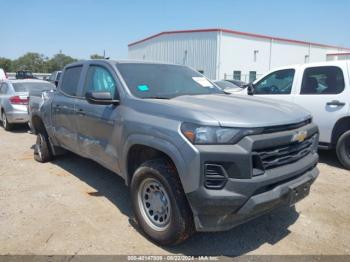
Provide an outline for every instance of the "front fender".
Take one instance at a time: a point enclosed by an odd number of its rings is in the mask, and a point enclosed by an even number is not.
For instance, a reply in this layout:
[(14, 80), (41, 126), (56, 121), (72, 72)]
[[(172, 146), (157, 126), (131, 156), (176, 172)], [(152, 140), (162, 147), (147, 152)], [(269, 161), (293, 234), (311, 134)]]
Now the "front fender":
[(175, 165), (181, 181), (185, 194), (194, 190), (192, 181), (193, 177), (188, 172), (187, 165), (188, 159), (185, 160), (179, 149), (172, 143), (164, 139), (154, 137), (150, 135), (145, 135), (135, 134), (129, 136), (124, 144), (122, 156), (121, 167), (122, 173), (126, 182), (129, 183), (127, 165), (128, 158), (127, 160), (128, 153), (130, 149), (133, 145), (144, 145), (155, 149), (160, 151), (169, 156)]

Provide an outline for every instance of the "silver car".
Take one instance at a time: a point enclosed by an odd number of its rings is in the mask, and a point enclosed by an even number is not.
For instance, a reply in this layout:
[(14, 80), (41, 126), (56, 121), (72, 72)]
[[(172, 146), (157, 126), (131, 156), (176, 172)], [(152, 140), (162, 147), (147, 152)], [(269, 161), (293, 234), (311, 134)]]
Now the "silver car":
[(35, 91), (39, 91), (37, 92), (53, 89), (56, 87), (54, 85), (45, 81), (37, 80), (5, 80), (0, 83), (0, 108), (1, 112), (0, 116), (4, 129), (8, 131), (12, 129), (14, 124), (20, 124), (28, 122), (28, 109), (27, 111), (29, 93)]

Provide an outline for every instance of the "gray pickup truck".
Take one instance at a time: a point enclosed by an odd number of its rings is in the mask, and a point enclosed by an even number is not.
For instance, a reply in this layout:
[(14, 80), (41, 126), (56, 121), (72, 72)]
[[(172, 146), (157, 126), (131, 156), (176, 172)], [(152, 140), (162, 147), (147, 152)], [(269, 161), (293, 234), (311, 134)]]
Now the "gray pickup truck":
[(317, 162), (318, 129), (309, 114), (295, 105), (260, 98), (231, 96), (223, 92), (201, 74), (185, 66), (167, 64), (126, 61), (93, 60), (71, 64), (65, 67), (58, 85), (57, 91), (45, 93), (38, 109), (33, 112), (30, 120), (37, 138), (33, 157), (38, 161), (45, 162), (67, 150), (95, 161), (123, 177), (130, 189), (133, 209), (137, 223), (150, 239), (162, 245), (177, 244), (188, 238), (194, 231), (217, 231), (226, 230), (279, 207), (293, 205), (309, 193), (310, 187), (318, 175)]

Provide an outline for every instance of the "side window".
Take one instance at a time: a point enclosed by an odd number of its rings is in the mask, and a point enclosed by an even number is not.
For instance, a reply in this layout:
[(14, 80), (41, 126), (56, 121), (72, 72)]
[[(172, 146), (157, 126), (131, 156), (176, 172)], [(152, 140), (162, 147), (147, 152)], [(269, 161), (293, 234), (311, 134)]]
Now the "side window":
[(290, 94), (292, 89), (293, 82), (295, 73), (295, 69), (284, 69), (286, 70), (281, 70), (273, 72), (265, 77), (257, 83), (254, 86), (254, 93), (257, 94)]
[(312, 67), (305, 69), (303, 77), (301, 89), (300, 94), (306, 95), (309, 94), (338, 94), (343, 91), (345, 86), (343, 73), (341, 69), (337, 67), (333, 66), (324, 66), (322, 67)]
[(62, 80), (61, 90), (65, 93), (72, 96), (76, 96), (80, 77), (82, 69), (82, 66), (77, 66), (75, 67), (71, 67), (66, 69), (63, 76), (63, 82)]
[(93, 65), (89, 67), (85, 83), (85, 89), (84, 87), (85, 92), (107, 92), (111, 93), (112, 97), (117, 98), (118, 98), (116, 83), (112, 75), (106, 68), (99, 66), (98, 66)]

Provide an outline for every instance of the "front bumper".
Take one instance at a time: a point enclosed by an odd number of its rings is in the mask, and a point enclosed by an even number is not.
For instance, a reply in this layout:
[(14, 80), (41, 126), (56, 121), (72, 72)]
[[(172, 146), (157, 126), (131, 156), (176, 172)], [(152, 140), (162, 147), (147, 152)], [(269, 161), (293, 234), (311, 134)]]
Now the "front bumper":
[[(191, 207), (194, 217), (195, 226), (197, 231), (218, 231), (227, 230), (263, 214), (282, 206), (289, 206), (294, 204), (308, 195), (310, 187), (317, 177), (319, 173), (316, 167), (318, 160), (318, 156), (316, 152), (317, 144), (316, 142), (313, 150), (305, 156), (296, 161), (290, 163), (266, 170), (260, 175), (256, 175), (251, 171), (252, 167), (252, 152), (257, 148), (262, 148), (266, 146), (273, 146), (279, 144), (284, 144), (289, 141), (295, 130), (284, 132), (245, 138), (239, 144), (231, 146), (218, 146), (214, 148), (207, 146), (197, 146), (200, 157), (200, 166), (205, 166), (205, 163), (211, 162), (224, 164), (231, 163), (227, 167), (227, 181), (221, 189), (215, 190), (206, 188), (203, 178), (204, 169), (201, 169), (200, 186), (194, 191), (187, 193), (187, 198)], [(317, 127), (310, 125), (301, 129), (307, 129), (310, 137), (316, 135), (317, 137)]]
[[(310, 187), (317, 177), (319, 173), (318, 169), (314, 167), (301, 175), (297, 175), (294, 179), (278, 185), (270, 190), (247, 197), (243, 195), (232, 192), (226, 191), (220, 193), (215, 197), (205, 190), (200, 192), (192, 193), (187, 196), (194, 212), (194, 219), (197, 231), (221, 231), (230, 229), (238, 225), (246, 222), (261, 215), (283, 206), (291, 206), (308, 195)], [(229, 181), (229, 183), (234, 183), (234, 181)]]

